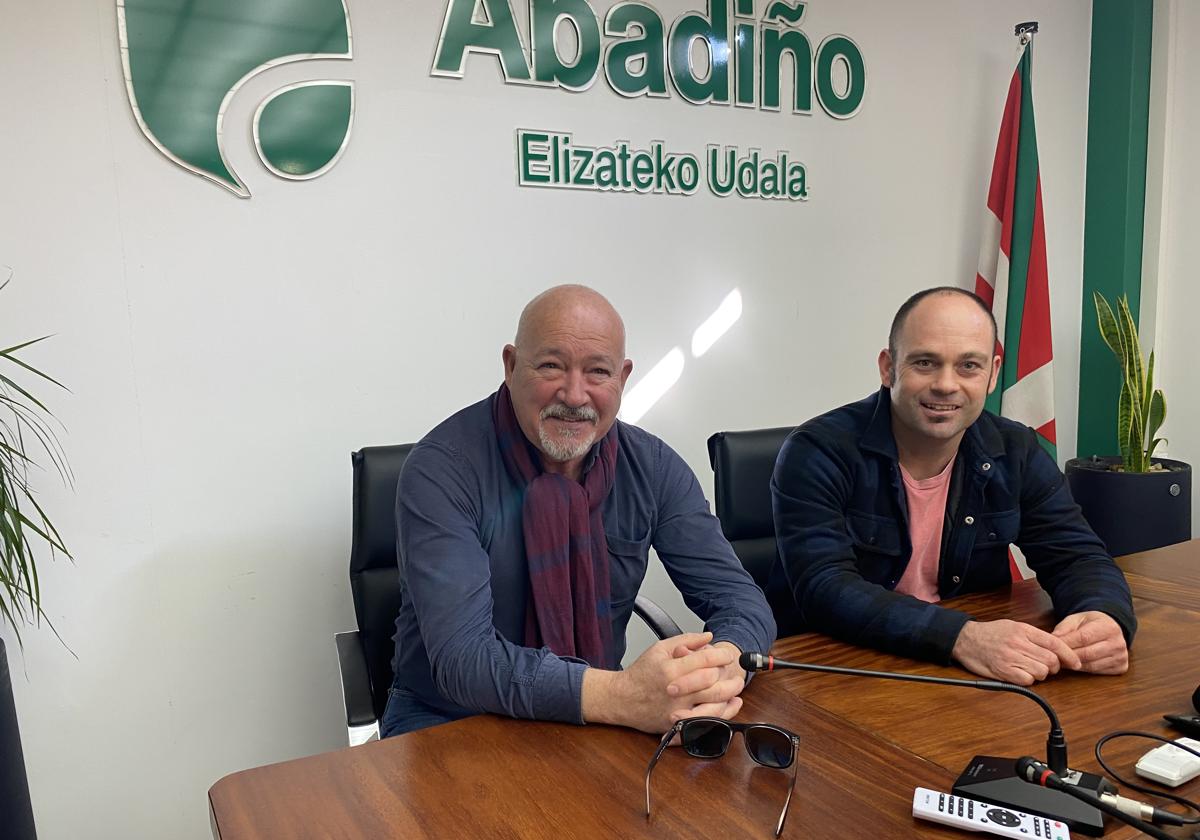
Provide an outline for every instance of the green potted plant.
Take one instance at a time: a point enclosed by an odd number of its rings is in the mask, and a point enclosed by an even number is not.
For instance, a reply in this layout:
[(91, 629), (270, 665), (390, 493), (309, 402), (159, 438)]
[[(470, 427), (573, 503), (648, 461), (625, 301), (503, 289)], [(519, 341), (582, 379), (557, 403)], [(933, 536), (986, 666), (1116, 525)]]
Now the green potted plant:
[(1191, 466), (1181, 461), (1154, 457), (1155, 448), (1166, 440), (1158, 436), (1166, 418), (1167, 406), (1163, 392), (1154, 387), (1155, 354), (1151, 351), (1148, 363), (1144, 359), (1127, 297), (1122, 296), (1115, 312), (1103, 295), (1093, 293), (1101, 336), (1121, 364), (1122, 382), (1118, 398), (1117, 436), (1120, 454), (1071, 459), (1065, 467), (1071, 492), (1095, 532), (1103, 539), (1112, 555), (1118, 556), (1191, 539)]
[[(0, 626), (8, 624), (21, 645), (21, 628), (27, 624), (39, 625), (46, 617), (42, 609), (35, 545), (48, 550), (51, 557), (59, 553), (70, 558), (63, 541), (38, 501), (29, 481), (29, 469), (45, 456), (68, 482), (69, 474), (62, 451), (50, 423), (52, 416), (44, 404), (17, 379), (47, 382), (60, 388), (64, 386), (19, 358), (20, 352), (41, 341), (43, 337), (0, 350)], [(31, 840), (36, 836), (4, 638), (0, 640), (0, 837)], [(7, 280), (0, 284), (0, 291), (8, 284)]]

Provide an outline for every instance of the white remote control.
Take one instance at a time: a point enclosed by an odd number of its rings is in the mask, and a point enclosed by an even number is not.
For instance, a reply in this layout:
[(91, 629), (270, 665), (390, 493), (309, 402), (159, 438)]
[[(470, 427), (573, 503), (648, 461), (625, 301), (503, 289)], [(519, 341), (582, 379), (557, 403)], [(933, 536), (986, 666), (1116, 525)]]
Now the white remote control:
[[(1200, 758), (1169, 743), (1148, 751), (1136, 764), (1135, 769), (1138, 774), (1171, 787), (1176, 787), (1200, 775)], [(1200, 751), (1200, 741), (1189, 738), (1179, 738), (1174, 742)]]
[(918, 787), (914, 791), (913, 806), (913, 816), (919, 818), (970, 831), (987, 832), (1006, 837), (1028, 840), (1070, 840), (1069, 830), (1062, 822), (1020, 812), (979, 801)]

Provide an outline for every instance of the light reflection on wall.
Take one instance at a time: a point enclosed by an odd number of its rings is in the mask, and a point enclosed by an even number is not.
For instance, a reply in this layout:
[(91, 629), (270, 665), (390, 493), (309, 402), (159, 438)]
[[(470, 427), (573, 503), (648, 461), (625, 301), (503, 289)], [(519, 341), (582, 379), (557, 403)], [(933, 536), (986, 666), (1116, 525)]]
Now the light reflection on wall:
[(722, 302), (715, 312), (694, 331), (692, 339), (691, 349), (693, 356), (699, 358), (718, 341), (742, 315), (742, 302), (740, 291), (735, 288)]
[[(644, 376), (629, 389), (624, 396), (619, 417), (625, 422), (636, 423), (652, 408), (681, 377), (686, 361), (683, 351), (678, 347), (674, 347)], [(742, 299), (739, 290), (735, 289), (722, 301), (715, 312), (693, 331), (691, 350), (693, 357), (698, 358), (708, 351), (732, 326), (742, 315)]]
[(675, 347), (646, 374), (624, 397), (619, 417), (623, 420), (630, 423), (636, 423), (680, 378), (685, 364), (685, 358), (681, 348)]

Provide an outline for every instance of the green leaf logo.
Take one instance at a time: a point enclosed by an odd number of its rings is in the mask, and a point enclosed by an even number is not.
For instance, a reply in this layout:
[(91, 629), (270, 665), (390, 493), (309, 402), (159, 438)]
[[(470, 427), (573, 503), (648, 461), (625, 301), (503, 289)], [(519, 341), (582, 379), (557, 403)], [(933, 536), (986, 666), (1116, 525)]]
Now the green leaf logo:
[[(116, 0), (122, 59), (128, 96), (138, 125), (150, 141), (171, 161), (248, 199), (250, 192), (227, 161), (223, 139), (230, 128), (223, 123), (227, 107), (241, 86), (259, 72), (288, 63), (352, 57), (350, 22), (345, 0)], [(253, 123), (254, 144), (264, 165), (277, 176), (298, 181), (319, 176), (334, 166), (348, 142), (352, 121), (354, 92), (352, 82), (325, 80), (290, 85), (272, 93), (258, 106)]]

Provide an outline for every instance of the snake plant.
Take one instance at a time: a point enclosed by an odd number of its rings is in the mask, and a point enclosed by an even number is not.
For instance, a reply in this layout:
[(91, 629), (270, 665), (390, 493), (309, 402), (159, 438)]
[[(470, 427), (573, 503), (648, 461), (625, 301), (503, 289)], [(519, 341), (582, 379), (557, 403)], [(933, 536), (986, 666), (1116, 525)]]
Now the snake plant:
[[(17, 641), (21, 643), (20, 628), (27, 623), (39, 624), (46, 617), (42, 609), (35, 545), (48, 549), (51, 558), (58, 554), (71, 558), (63, 540), (40, 504), (30, 483), (30, 468), (37, 468), (40, 457), (44, 455), (69, 485), (71, 478), (63, 451), (50, 424), (53, 418), (44, 403), (12, 377), (33, 378), (61, 388), (66, 386), (20, 359), (20, 352), (48, 338), (44, 336), (0, 350), (0, 624), (6, 623), (13, 628)], [(6, 279), (0, 286), (1, 291), (10, 282)]]
[(1166, 417), (1166, 404), (1163, 392), (1154, 388), (1154, 351), (1150, 354), (1148, 363), (1144, 362), (1136, 325), (1131, 314), (1127, 296), (1123, 295), (1119, 300), (1116, 313), (1100, 292), (1093, 292), (1100, 333), (1105, 342), (1116, 356), (1122, 368), (1122, 379), (1118, 407), (1118, 439), (1124, 471), (1146, 473), (1151, 467), (1153, 453), (1158, 444), (1166, 440), (1156, 436)]

